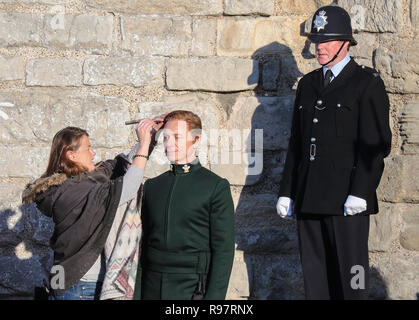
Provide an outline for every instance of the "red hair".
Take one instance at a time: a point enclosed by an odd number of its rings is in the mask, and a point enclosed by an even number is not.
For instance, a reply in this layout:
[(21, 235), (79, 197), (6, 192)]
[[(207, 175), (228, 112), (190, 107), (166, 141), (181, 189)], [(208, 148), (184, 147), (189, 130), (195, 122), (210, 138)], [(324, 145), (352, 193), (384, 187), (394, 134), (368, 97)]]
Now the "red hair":
[(176, 110), (167, 114), (164, 119), (164, 125), (170, 120), (182, 120), (186, 122), (190, 131), (197, 131), (200, 133), (202, 129), (202, 125), (200, 117), (194, 113), (190, 111), (184, 110)]

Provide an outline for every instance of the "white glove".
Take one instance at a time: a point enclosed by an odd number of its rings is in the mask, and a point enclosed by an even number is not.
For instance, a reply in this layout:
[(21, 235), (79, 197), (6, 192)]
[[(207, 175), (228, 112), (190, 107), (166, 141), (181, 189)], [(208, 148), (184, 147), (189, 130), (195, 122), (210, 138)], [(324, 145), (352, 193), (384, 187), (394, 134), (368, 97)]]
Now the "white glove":
[(345, 204), (344, 205), (344, 214), (345, 216), (350, 215), (354, 215), (361, 212), (365, 211), (367, 208), (367, 204), (365, 200), (361, 198), (355, 196), (349, 195), (346, 200)]
[(278, 215), (282, 218), (290, 218), (292, 215), (292, 210), (293, 200), (287, 197), (279, 197), (278, 201), (277, 202), (276, 207)]

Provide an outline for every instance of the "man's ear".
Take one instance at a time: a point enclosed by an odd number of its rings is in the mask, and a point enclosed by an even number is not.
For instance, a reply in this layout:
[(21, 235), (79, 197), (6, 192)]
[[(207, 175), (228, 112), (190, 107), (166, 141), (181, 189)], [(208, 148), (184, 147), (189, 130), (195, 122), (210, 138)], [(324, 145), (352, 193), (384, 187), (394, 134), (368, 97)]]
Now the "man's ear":
[(346, 41), (344, 48), (345, 47), (346, 47), (346, 51), (349, 51), (350, 45), (350, 41)]
[(198, 147), (200, 143), (201, 139), (201, 136), (200, 135), (196, 135), (194, 139), (194, 145), (195, 143), (197, 148)]

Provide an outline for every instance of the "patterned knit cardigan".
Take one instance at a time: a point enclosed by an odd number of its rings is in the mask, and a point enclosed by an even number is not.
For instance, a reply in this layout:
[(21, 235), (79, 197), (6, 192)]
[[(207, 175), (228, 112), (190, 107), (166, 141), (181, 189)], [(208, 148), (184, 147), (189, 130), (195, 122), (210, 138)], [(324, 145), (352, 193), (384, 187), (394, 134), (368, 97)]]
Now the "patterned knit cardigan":
[[(141, 205), (143, 184), (141, 184), (136, 197), (129, 201), (125, 204), (118, 207), (113, 224), (106, 242), (104, 250), (106, 265), (106, 272), (100, 297), (101, 300), (111, 299), (116, 300), (133, 300), (136, 278), (137, 268), (139, 260), (141, 235), (142, 234), (141, 217)], [(139, 144), (137, 144), (128, 155), (120, 154), (120, 156), (124, 157), (128, 163), (132, 163), (133, 156), (136, 154)]]
[(132, 300), (135, 287), (136, 275), (140, 252), (139, 252), (142, 229), (141, 228), (141, 205), (142, 187), (142, 183), (136, 197), (118, 208), (114, 221), (105, 245), (106, 272), (100, 297), (101, 300), (111, 299), (118, 300)]

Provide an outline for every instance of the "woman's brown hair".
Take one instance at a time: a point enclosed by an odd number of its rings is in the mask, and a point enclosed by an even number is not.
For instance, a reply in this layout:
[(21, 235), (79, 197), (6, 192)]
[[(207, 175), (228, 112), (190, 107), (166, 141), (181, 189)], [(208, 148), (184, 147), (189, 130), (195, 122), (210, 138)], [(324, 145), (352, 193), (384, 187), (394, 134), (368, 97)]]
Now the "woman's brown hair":
[(53, 139), (47, 168), (45, 172), (42, 176), (43, 178), (48, 177), (56, 173), (65, 173), (67, 177), (74, 176), (87, 171), (87, 169), (67, 159), (66, 154), (67, 151), (72, 151), (76, 152), (79, 148), (81, 144), (81, 138), (84, 136), (89, 136), (86, 130), (80, 128), (74, 127), (66, 127), (56, 133)]

